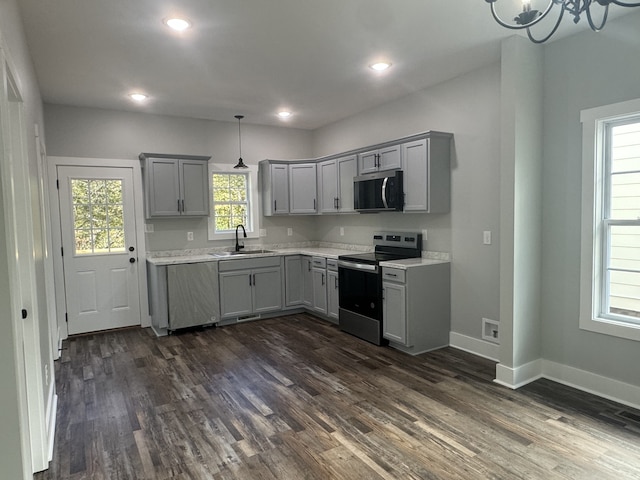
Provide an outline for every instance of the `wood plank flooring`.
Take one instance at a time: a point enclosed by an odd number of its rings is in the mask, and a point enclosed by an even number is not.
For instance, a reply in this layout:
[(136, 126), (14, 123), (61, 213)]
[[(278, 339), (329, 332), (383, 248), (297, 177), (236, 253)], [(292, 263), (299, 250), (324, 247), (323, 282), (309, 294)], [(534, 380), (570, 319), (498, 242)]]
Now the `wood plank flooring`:
[(449, 348), (414, 357), (363, 342), (310, 315), (302, 314), (157, 338), (147, 329), (133, 329), (72, 338), (65, 342), (63, 354), (56, 367), (59, 402), (54, 457), (49, 470), (36, 475), (34, 479), (122, 479), (299, 480), (344, 479), (388, 480), (405, 479), (640, 479), (640, 412), (543, 379), (514, 392), (493, 383), (495, 363)]

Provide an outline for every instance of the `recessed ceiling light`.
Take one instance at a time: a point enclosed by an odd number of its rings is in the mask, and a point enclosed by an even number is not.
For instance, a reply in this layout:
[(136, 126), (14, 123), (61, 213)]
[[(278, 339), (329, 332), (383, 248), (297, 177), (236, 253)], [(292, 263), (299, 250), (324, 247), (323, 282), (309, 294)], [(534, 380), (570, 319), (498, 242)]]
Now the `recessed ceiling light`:
[(133, 93), (129, 94), (129, 96), (131, 99), (137, 102), (141, 102), (145, 101), (148, 97), (148, 96), (142, 93)]
[(391, 66), (391, 63), (385, 62), (379, 62), (371, 65), (370, 66), (371, 69), (378, 71), (383, 71), (387, 69)]
[(191, 27), (191, 22), (188, 20), (180, 18), (170, 18), (163, 21), (166, 25), (174, 30), (179, 31), (183, 31)]
[(284, 111), (278, 111), (277, 115), (279, 118), (284, 119), (288, 118), (293, 114), (289, 111), (282, 110)]

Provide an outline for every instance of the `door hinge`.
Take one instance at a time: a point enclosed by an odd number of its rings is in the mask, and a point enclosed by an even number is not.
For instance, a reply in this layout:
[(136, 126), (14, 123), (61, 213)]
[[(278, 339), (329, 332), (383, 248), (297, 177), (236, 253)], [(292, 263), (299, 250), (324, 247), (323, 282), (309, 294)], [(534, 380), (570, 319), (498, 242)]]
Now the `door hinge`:
[(59, 179), (56, 179), (56, 188), (59, 189)]
[(64, 256), (63, 246), (62, 248), (61, 246), (61, 256)]
[(68, 323), (68, 314), (69, 313), (65, 312), (65, 322)]

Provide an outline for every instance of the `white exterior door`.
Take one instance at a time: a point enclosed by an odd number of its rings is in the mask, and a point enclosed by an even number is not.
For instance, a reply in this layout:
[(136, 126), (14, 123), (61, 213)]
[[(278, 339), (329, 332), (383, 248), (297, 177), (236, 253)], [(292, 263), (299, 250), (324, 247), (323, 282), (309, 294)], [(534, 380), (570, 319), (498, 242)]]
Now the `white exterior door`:
[(140, 303), (138, 291), (138, 270), (132, 168), (93, 167), (85, 166), (59, 166), (57, 170), (59, 186), (59, 198), (66, 302), (69, 334), (75, 334), (141, 324)]

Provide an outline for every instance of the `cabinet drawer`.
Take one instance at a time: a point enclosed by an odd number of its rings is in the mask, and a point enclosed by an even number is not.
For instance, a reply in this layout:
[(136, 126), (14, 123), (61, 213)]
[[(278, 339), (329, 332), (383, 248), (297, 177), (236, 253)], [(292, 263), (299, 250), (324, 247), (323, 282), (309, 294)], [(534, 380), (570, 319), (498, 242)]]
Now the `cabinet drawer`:
[(405, 270), (388, 267), (383, 267), (382, 276), (383, 274), (383, 280), (387, 281), (391, 281), (401, 283), (405, 283), (405, 276), (406, 272)]
[(338, 263), (336, 259), (326, 259), (326, 265), (327, 269), (333, 271), (337, 271), (338, 269)]
[(219, 262), (219, 271), (222, 272), (229, 271), (250, 269), (266, 267), (276, 267), (280, 266), (281, 260), (281, 256), (271, 256), (267, 257), (244, 259), (225, 260)]
[(326, 266), (326, 258), (322, 257), (312, 257), (312, 263), (313, 267), (325, 268)]

